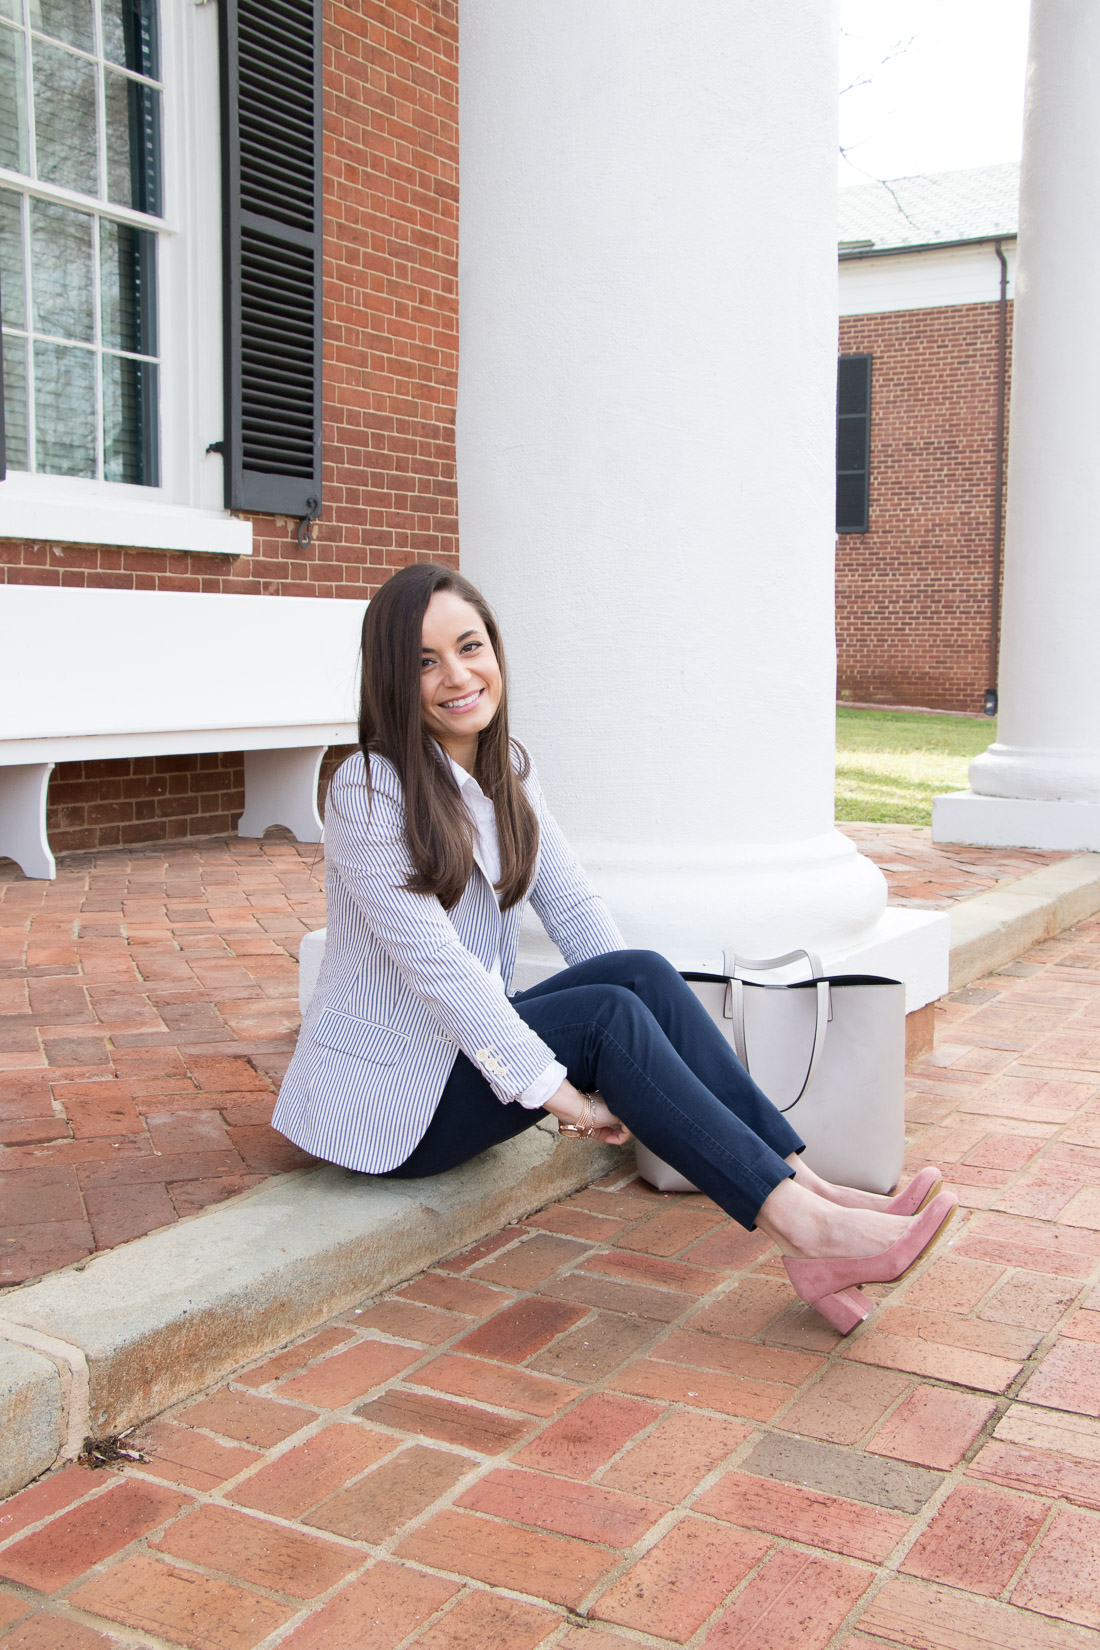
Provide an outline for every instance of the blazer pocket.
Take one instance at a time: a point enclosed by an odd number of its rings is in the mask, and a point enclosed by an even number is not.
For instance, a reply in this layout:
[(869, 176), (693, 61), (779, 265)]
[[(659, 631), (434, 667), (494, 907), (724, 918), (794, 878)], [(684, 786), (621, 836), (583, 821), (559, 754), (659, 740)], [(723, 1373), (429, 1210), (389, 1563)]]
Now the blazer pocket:
[(405, 1035), (387, 1026), (365, 1021), (330, 1009), (321, 1015), (314, 1030), (313, 1040), (320, 1045), (346, 1054), (372, 1064), (391, 1065), (408, 1055), (411, 1040)]

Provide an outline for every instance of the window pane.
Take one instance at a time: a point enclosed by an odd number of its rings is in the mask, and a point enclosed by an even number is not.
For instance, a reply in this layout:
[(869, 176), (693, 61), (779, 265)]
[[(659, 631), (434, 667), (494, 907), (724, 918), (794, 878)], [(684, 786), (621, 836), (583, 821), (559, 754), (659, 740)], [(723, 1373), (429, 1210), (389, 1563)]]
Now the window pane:
[(156, 79), (159, 71), (156, 7), (154, 0), (102, 0), (104, 55), (108, 60)]
[(156, 437), (157, 367), (153, 364), (105, 354), (103, 360), (104, 473), (106, 480), (156, 486), (157, 441)]
[(86, 51), (94, 51), (94, 33), (93, 0), (31, 0), (30, 9), (31, 27)]
[(35, 341), (34, 347), (37, 471), (47, 473), (94, 477), (96, 440), (95, 355), (91, 349)]
[(27, 409), (26, 354), (27, 344), (24, 338), (5, 334), (3, 342), (4, 408), (6, 449), (6, 461), (9, 469), (25, 470), (28, 466), (27, 433), (28, 428)]
[(160, 93), (126, 76), (107, 70), (105, 74), (108, 198), (111, 202), (156, 215), (160, 213), (159, 166), (160, 130)]
[(101, 220), (100, 229), (101, 303), (102, 340), (105, 347), (146, 355), (156, 354), (155, 299), (155, 239), (152, 233)]
[(94, 63), (41, 40), (33, 41), (36, 147), (39, 178), (91, 195), (98, 194), (96, 127), (96, 67)]
[(19, 197), (7, 191), (0, 191), (0, 293), (2, 297), (2, 320), (8, 327), (26, 328), (25, 276), (21, 201)]
[(35, 199), (31, 203), (32, 275), (34, 330), (62, 337), (91, 342), (94, 336), (94, 272), (91, 216), (69, 208)]
[(21, 0), (0, 0), (0, 17), (9, 18), (21, 23), (23, 19), (22, 5)]
[(24, 53), (24, 37), (22, 33), (0, 25), (0, 165), (25, 174), (29, 172), (28, 126), (26, 115)]

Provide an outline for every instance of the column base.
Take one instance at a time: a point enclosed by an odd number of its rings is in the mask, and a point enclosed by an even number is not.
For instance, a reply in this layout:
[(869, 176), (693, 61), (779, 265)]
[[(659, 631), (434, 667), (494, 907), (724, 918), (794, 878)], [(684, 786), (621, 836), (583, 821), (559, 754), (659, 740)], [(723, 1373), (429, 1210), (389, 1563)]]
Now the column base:
[(866, 943), (886, 908), (887, 886), (883, 873), (842, 834), (834, 829), (797, 840), (748, 843), (589, 843), (574, 840), (573, 846), (593, 885), (615, 917), (628, 946), (657, 950), (680, 969), (707, 969), (728, 945), (750, 956), (776, 955), (803, 946), (824, 954)]
[[(906, 1013), (911, 1016), (937, 1000), (948, 991), (949, 971), (950, 923), (949, 913), (891, 906), (884, 912), (870, 934), (856, 946), (822, 953), (823, 966), (829, 973), (870, 973), (901, 980), (906, 985)], [(531, 913), (526, 914), (512, 982), (513, 990), (527, 989), (564, 967), (563, 959)], [(305, 1014), (322, 966), (326, 934), (323, 929), (302, 936), (299, 960), (299, 1006)], [(721, 955), (715, 956), (707, 966), (716, 972), (722, 969)]]
[[(948, 990), (950, 954), (950, 920), (948, 912), (890, 906), (860, 943), (847, 948), (822, 948), (822, 967), (830, 974), (874, 974), (904, 982), (906, 989), (906, 1013), (910, 1015), (942, 997)], [(514, 990), (527, 989), (564, 967), (563, 960), (532, 915), (526, 915), (512, 982)], [(704, 972), (721, 972), (723, 967), (721, 951), (692, 965)], [(778, 980), (799, 977), (799, 968), (795, 967), (772, 976)]]
[(829, 973), (868, 973), (901, 980), (906, 986), (906, 1014), (910, 1015), (944, 995), (949, 990), (951, 924), (949, 912), (895, 906), (886, 908), (871, 934), (854, 947), (835, 951), (825, 950), (822, 956), (822, 967)]
[(1100, 851), (1100, 802), (1085, 802), (996, 797), (965, 791), (937, 797), (933, 801), (932, 835), (933, 841), (981, 846), (1010, 846), (1058, 851)]

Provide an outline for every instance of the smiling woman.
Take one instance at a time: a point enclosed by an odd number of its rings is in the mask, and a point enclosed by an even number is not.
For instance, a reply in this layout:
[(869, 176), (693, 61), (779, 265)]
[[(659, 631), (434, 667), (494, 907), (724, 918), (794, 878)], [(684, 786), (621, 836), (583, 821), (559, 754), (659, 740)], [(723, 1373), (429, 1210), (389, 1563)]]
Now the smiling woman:
[[(303, 1149), (355, 1170), (411, 1179), (444, 1172), (521, 1133), (548, 1111), (566, 1132), (624, 1145), (634, 1134), (747, 1228), (758, 1226), (780, 1245), (793, 1286), (844, 1333), (864, 1319), (871, 1307), (858, 1285), (897, 1279), (944, 1229), (956, 1203), (932, 1170), (893, 1199), (829, 1184), (803, 1165), (801, 1139), (751, 1078), (692, 990), (665, 958), (628, 947), (546, 806), (530, 757), (509, 734), (506, 670), (496, 619), (477, 590), (450, 569), (420, 563), (397, 572), (370, 604), (363, 624), (360, 748), (333, 776), (326, 816), (328, 935), (324, 960), (272, 1123)], [(523, 911), (529, 902), (568, 965), (529, 990), (509, 994)]]
[(482, 616), (455, 590), (440, 590), (433, 595), (424, 616), (422, 633), (421, 698), (424, 724), (456, 764), (471, 772), (476, 761), (479, 734), (490, 726), (499, 706), (502, 692), (502, 674)]

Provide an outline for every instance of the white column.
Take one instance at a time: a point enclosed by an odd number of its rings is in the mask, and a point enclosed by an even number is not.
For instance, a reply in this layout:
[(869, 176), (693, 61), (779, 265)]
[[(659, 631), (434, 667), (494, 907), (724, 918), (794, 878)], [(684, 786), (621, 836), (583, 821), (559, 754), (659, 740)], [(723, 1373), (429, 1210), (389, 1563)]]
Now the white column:
[(516, 732), (532, 746), (550, 802), (632, 943), (656, 946), (683, 966), (711, 961), (726, 943), (758, 955), (805, 943), (833, 953), (872, 934), (886, 902), (882, 874), (833, 828), (835, 658), (833, 627), (836, 339), (836, 6), (833, 0), (551, 0), (461, 0), (460, 352), (458, 462), (463, 568), (497, 607), (509, 646)]
[(1095, 0), (1032, 0), (1016, 285), (998, 740), (969, 767), (972, 792), (936, 799), (933, 833), (941, 840), (1073, 849), (1100, 849), (1100, 331), (1096, 321), (1096, 283), (1100, 257), (1100, 7)]

